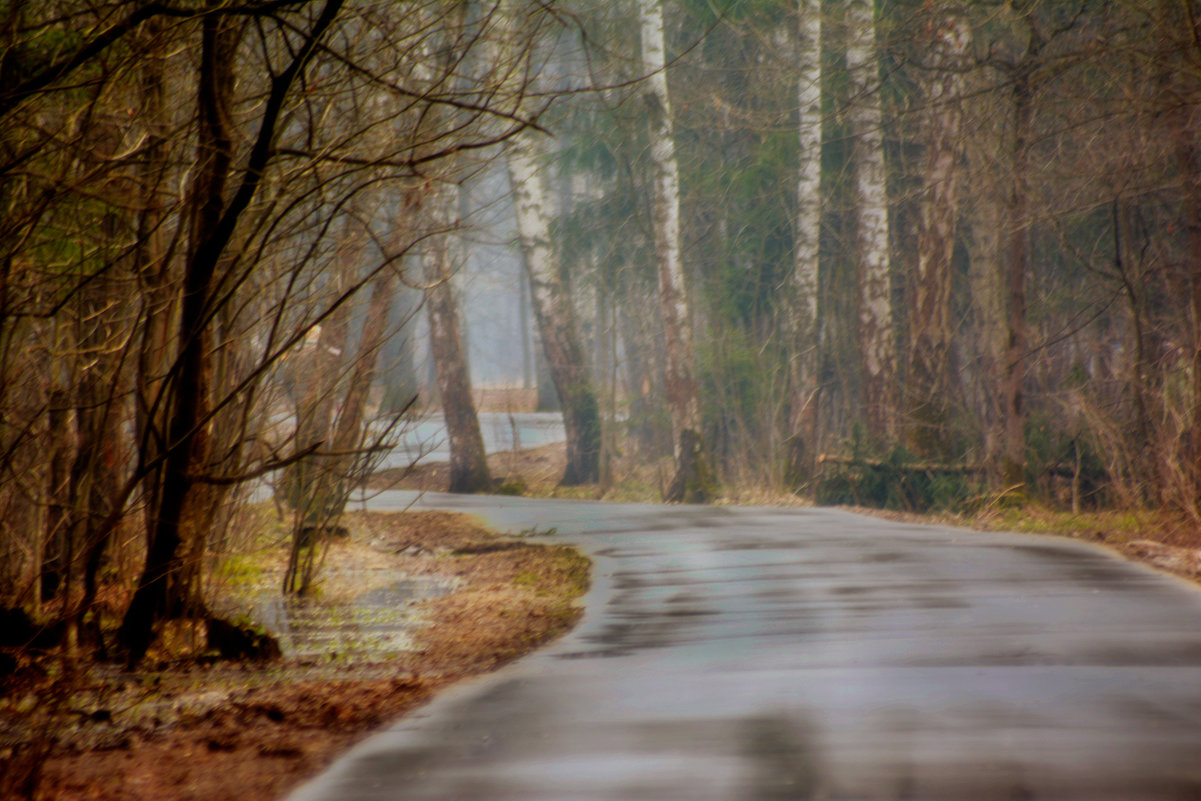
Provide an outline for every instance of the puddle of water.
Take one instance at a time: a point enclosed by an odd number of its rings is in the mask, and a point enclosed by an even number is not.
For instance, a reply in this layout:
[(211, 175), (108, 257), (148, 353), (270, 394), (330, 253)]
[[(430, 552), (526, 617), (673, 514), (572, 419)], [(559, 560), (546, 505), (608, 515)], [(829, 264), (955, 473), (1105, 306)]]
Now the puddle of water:
[(443, 577), (411, 576), (397, 570), (395, 580), (373, 588), (349, 599), (332, 600), (317, 598), (284, 597), (277, 591), (255, 595), (251, 617), (277, 637), (286, 657), (336, 656), (341, 657), (381, 656), (415, 650), (412, 632), (426, 622), (419, 610), (420, 602), (445, 596), (455, 589), (455, 583)]

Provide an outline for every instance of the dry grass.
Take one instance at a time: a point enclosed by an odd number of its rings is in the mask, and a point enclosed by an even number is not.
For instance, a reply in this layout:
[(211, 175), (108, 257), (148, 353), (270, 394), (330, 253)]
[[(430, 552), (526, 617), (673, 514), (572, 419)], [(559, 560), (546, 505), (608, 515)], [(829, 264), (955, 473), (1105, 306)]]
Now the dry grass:
[[(406, 713), (446, 685), (493, 669), (561, 634), (574, 623), (580, 611), (575, 602), (588, 587), (589, 562), (574, 550), (500, 538), (465, 516), (441, 512), (353, 513), (345, 521), (353, 534), (348, 542), (331, 544), (324, 571), (323, 597), (338, 598), (369, 590), (374, 576), (404, 574), (456, 580), (453, 593), (422, 604), (419, 610), (427, 624), (417, 632), (417, 651), (294, 659), (262, 665), (178, 663), (149, 673), (123, 674), (99, 665), (72, 686), (74, 696), (61, 706), (73, 719), (57, 724), (58, 745), (45, 765), (39, 798), (138, 801), (167, 798), (194, 801), (265, 801), (281, 796), (373, 729)], [(0, 715), (36, 708), (39, 697), (62, 682), (29, 666), (23, 686), (0, 696)], [(269, 553), (242, 571), (241, 583), (272, 582), (276, 569)], [(21, 748), (0, 749), (0, 760), (17, 761)], [(18, 797), (17, 788), (0, 780), (0, 797)]]

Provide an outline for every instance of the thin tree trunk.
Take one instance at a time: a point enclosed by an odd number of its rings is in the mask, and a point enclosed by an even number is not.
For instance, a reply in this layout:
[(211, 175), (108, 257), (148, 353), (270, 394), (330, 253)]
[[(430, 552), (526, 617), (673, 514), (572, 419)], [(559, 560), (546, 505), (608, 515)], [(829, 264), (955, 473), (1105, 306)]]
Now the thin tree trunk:
[[(60, 365), (54, 370), (61, 374), (53, 383), (48, 397), (47, 414), (48, 447), (45, 497), (47, 501), (41, 563), (40, 600), (47, 601), (65, 594), (72, 561), (73, 540), (70, 510), (71, 468), (78, 444), (75, 410), (65, 369)], [(65, 343), (60, 340), (55, 350), (64, 350)], [(55, 358), (65, 360), (65, 355), (61, 352)]]
[(1011, 162), (1012, 177), (1008, 207), (1008, 225), (1009, 237), (1006, 268), (1006, 309), (1007, 337), (1002, 366), (1002, 396), (1004, 427), (1002, 479), (1006, 488), (1024, 486), (1026, 462), (1024, 394), (1028, 340), (1026, 316), (1026, 285), (1029, 256), (1029, 225), (1028, 168), (1033, 106), (1033, 91), (1030, 61), (1037, 57), (1040, 47), (1038, 36), (1033, 31), (1026, 60), (1013, 79), (1013, 136)]
[(664, 23), (660, 0), (638, 0), (643, 63), (649, 74), (644, 95), (650, 120), (654, 187), (653, 212), (661, 310), (666, 344), (665, 387), (669, 411), (672, 419), (675, 462), (675, 474), (666, 494), (666, 501), (705, 502), (715, 497), (717, 490), (703, 436), (698, 391), (695, 375), (692, 329), (680, 250), (679, 175), (675, 152), (672, 116), (666, 71)]
[(819, 0), (800, 0), (798, 4), (798, 134), (797, 211), (791, 298), (785, 316), (788, 334), (790, 391), (788, 460), (785, 482), (794, 489), (807, 481), (813, 471), (817, 445), (819, 248), (822, 205), (820, 192), (822, 132), (821, 4)]
[(519, 302), (518, 318), (520, 329), (522, 376), (522, 389), (528, 390), (536, 388), (535, 365), (535, 360), (532, 350), (532, 337), (529, 306), (530, 302), (530, 290), (528, 281), (522, 283), (518, 294)]
[(1181, 102), (1171, 116), (1172, 132), (1176, 163), (1180, 174), (1188, 247), (1186, 272), (1189, 283), (1189, 296), (1192, 326), (1192, 371), (1193, 413), (1187, 434), (1194, 508), (1198, 508), (1201, 497), (1201, 147), (1198, 143), (1198, 126), (1193, 109)]
[(964, 66), (971, 40), (970, 26), (957, 14), (940, 9), (929, 16), (927, 31), (930, 37), (931, 61), (925, 87), (926, 163), (918, 238), (917, 272), (912, 283), (911, 351), (908, 380), (909, 440), (919, 454), (942, 459), (950, 457), (947, 427), (950, 419), (951, 294), (952, 263), (958, 221), (959, 187), (963, 149), (963, 118)]
[(429, 201), (434, 216), (445, 233), (430, 237), (425, 242), (422, 257), (426, 285), (426, 303), (432, 350), (450, 447), (450, 477), (448, 490), (457, 494), (490, 490), (492, 483), (460, 337), (458, 313), (451, 280), (456, 266), (453, 254), (454, 237), (449, 228), (457, 206), (455, 188), (438, 187)]
[(112, 532), (101, 530), (102, 523), (115, 511), (120, 484), (120, 455), (124, 436), (121, 403), (125, 387), (121, 367), (123, 356), (115, 346), (121, 331), (120, 311), (112, 281), (96, 281), (85, 295), (85, 314), (80, 322), (84, 329), (79, 336), (82, 350), (92, 362), (92, 369), (86, 371), (78, 382), (76, 418), (79, 442), (72, 468), (72, 525), (82, 567), (83, 597), (70, 613), (77, 628), (82, 615), (92, 608), (98, 589), (98, 578), (103, 552)]
[[(177, 288), (171, 285), (171, 257), (164, 228), (169, 200), (167, 187), (171, 178), (169, 134), (171, 126), (166, 100), (169, 91), (166, 54), (157, 47), (142, 60), (139, 86), (142, 108), (137, 116), (146, 127), (145, 156), (137, 163), (137, 178), (139, 210), (137, 224), (137, 247), (132, 251), (133, 269), (142, 302), (139, 321), (141, 328), (135, 383), (135, 425), (139, 451), (149, 463), (159, 461), (166, 429), (165, 384), (171, 357), (170, 335), (171, 325), (178, 303)], [(145, 526), (157, 517), (161, 486), (161, 470), (151, 470), (143, 484)], [(143, 32), (148, 38), (159, 35), (161, 26), (151, 21)]]
[[(315, 346), (305, 357), (304, 369), (296, 375), (297, 384), (305, 383), (303, 391), (299, 391), (296, 413), (296, 446), (302, 450), (321, 443), (325, 451), (333, 450), (333, 428), (338, 395), (342, 385), (349, 335), (351, 305), (346, 302), (333, 311), (318, 329)], [(316, 453), (298, 461), (285, 470), (283, 479), (288, 503), (298, 512), (293, 541), (293, 552), (300, 548), (304, 527), (322, 527), (330, 512), (326, 502), (331, 477), (328, 473), (326, 456)], [(356, 281), (364, 248), (356, 216), (348, 213), (343, 226), (340, 245), (332, 268), (336, 279), (328, 295), (330, 302), (348, 292)], [(285, 576), (285, 592), (298, 591), (293, 576)]]
[(528, 129), (513, 138), (506, 154), (521, 245), (542, 344), (561, 404), (567, 441), (567, 464), (561, 485), (575, 485), (594, 482), (598, 480), (601, 431), (597, 399), (578, 334), (572, 302), (563, 284), (558, 255), (551, 241), (551, 216), (536, 158), (537, 150), (534, 131)]
[(1146, 447), (1157, 439), (1149, 408), (1148, 398), (1154, 389), (1153, 373), (1147, 360), (1146, 333), (1145, 275), (1134, 263), (1129, 244), (1129, 215), (1120, 200), (1114, 199), (1111, 214), (1114, 250), (1114, 263), (1125, 297), (1130, 323), (1131, 361), (1127, 384), (1134, 408), (1135, 427), (1130, 444), (1129, 462), (1133, 470), (1131, 492), (1142, 504), (1153, 498), (1156, 475), (1154, 464), (1157, 450)]
[(965, 212), (970, 233), (966, 238), (969, 262), (968, 277), (972, 313), (970, 334), (964, 348), (973, 355), (973, 368), (969, 374), (970, 406), (979, 416), (981, 463), (987, 466), (989, 484), (995, 487), (1001, 486), (1002, 446), (1004, 438), (1004, 418), (1002, 410), (1001, 371), (1007, 337), (1002, 259), (1003, 251), (1002, 239), (1006, 215), (1006, 198), (998, 176), (1005, 172), (1005, 139), (999, 119), (1005, 115), (1004, 106), (992, 100), (990, 91), (1000, 76), (989, 71), (973, 83), (969, 105), (969, 117), (977, 122), (965, 143), (972, 191), (966, 198)]
[(374, 279), (357, 352), (334, 432), (333, 441), (334, 451), (338, 453), (334, 479), (338, 484), (336, 513), (342, 514), (348, 494), (349, 466), (357, 457), (357, 452), (364, 446), (365, 424), (370, 390), (375, 381), (379, 356), (389, 335), (388, 322), (398, 284), (398, 272), (390, 267), (385, 267)]
[(848, 37), (846, 55), (851, 94), (848, 116), (852, 140), (853, 181), (855, 189), (856, 223), (855, 249), (860, 291), (858, 317), (862, 365), (863, 405), (869, 435), (879, 443), (895, 436), (896, 355), (891, 296), (888, 210), (879, 69), (875, 38), (874, 3), (870, 0), (850, 0), (847, 6)]

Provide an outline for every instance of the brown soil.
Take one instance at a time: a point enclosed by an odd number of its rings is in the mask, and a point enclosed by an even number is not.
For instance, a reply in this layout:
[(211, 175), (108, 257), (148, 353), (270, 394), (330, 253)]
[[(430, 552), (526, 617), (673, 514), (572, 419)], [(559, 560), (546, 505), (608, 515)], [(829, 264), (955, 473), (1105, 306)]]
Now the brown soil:
[[(339, 658), (296, 657), (262, 664), (200, 664), (195, 660), (163, 664), (151, 672), (125, 673), (104, 665), (88, 666), (70, 683), (54, 672), (54, 661), (27, 664), (19, 674), (25, 683), (0, 695), (0, 797), (24, 798), (21, 769), (43, 761), (40, 785), (33, 796), (45, 799), (260, 801), (277, 798), (317, 772), (357, 740), (421, 704), (446, 685), (494, 669), (564, 632), (579, 616), (575, 601), (587, 587), (589, 562), (571, 548), (535, 545), (490, 533), (465, 516), (439, 512), (359, 513), (345, 517), (351, 539), (330, 544), (323, 570), (322, 594), (334, 597), (368, 587), (374, 576), (404, 574), (454, 580), (454, 591), (418, 606), (426, 625), (415, 632), (419, 650)], [(47, 759), (37, 747), (55, 743)], [(40, 723), (43, 737), (29, 737)]]

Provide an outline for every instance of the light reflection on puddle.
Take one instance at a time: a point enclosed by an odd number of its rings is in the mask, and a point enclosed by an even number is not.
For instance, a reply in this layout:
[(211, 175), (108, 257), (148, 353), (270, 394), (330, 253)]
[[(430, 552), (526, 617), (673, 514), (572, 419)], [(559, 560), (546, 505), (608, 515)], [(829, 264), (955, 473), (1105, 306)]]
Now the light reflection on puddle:
[(415, 650), (412, 632), (426, 622), (419, 610), (420, 602), (445, 596), (455, 589), (455, 582), (444, 577), (412, 576), (396, 570), (397, 580), (369, 590), (350, 599), (337, 599), (283, 597), (278, 591), (260, 593), (253, 598), (252, 618), (276, 636), (285, 655), (289, 657), (384, 655)]

